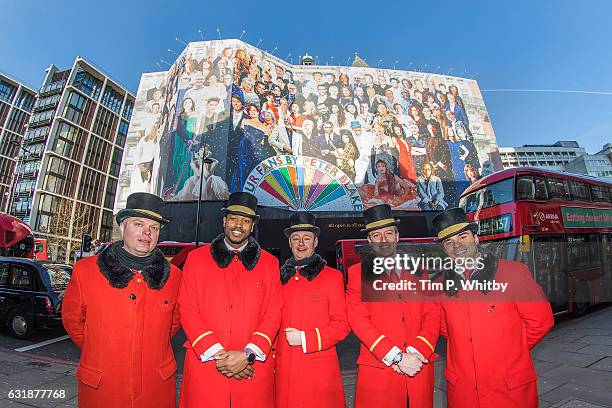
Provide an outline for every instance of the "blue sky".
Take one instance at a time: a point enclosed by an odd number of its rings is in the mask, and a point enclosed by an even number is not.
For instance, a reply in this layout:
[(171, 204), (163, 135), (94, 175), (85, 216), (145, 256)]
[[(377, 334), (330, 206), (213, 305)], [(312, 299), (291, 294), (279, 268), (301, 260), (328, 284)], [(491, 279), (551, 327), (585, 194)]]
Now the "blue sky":
[[(185, 41), (200, 40), (199, 30), (203, 30), (205, 39), (218, 38), (217, 27), (223, 38), (236, 38), (246, 29), (243, 39), (254, 45), (262, 38), (260, 49), (278, 48), (275, 55), (285, 58), (289, 53), (295, 56), (308, 52), (324, 61), (344, 64), (356, 51), (373, 66), (392, 68), (397, 59), (397, 68), (417, 67), (447, 72), (452, 68), (451, 74), (475, 77), (481, 87), (499, 144), (503, 146), (554, 142), (558, 140), (577, 140), (591, 153), (599, 151), (604, 143), (612, 141), (612, 23), (612, 1), (474, 1), (470, 2), (362, 1), (309, 0), (304, 2), (168, 1), (146, 1), (4, 0), (0, 12), (0, 70), (38, 89), (44, 75), (44, 69), (52, 63), (61, 67), (69, 66), (77, 54), (90, 60), (112, 77), (135, 92), (142, 72), (158, 70), (156, 61), (174, 59), (167, 49), (181, 50), (184, 46), (174, 40), (176, 36)], [(546, 89), (595, 91), (609, 94), (594, 94), (551, 92), (488, 92), (494, 89)]]

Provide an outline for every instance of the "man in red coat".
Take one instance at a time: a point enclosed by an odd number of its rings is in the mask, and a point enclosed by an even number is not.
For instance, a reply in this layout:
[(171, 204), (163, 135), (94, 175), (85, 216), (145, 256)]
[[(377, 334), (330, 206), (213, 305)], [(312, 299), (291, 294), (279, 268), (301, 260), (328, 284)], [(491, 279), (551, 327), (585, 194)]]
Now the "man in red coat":
[[(420, 407), (429, 408), (433, 406), (434, 371), (433, 364), (434, 349), (439, 335), (440, 323), (440, 310), (435, 302), (423, 302), (407, 301), (399, 295), (393, 299), (389, 296), (388, 301), (367, 301), (361, 295), (366, 291), (371, 292), (374, 280), (371, 259), (367, 254), (360, 263), (349, 268), (346, 297), (349, 320), (352, 329), (361, 342), (360, 354), (357, 361), (358, 367), (355, 402), (355, 408), (385, 407), (392, 408)], [(390, 205), (384, 204), (369, 208), (364, 214), (368, 239), (377, 257), (394, 257), (399, 234), (397, 227), (399, 220), (393, 219)], [(408, 272), (392, 270), (376, 278), (391, 282), (414, 279)]]
[(293, 214), (290, 219), (290, 227), (285, 230), (293, 256), (287, 260), (281, 268), (281, 278), (284, 301), (284, 307), (276, 361), (276, 407), (305, 407), (335, 408), (345, 406), (345, 399), (338, 358), (335, 345), (346, 337), (350, 330), (346, 312), (343, 275), (337, 270), (326, 266), (326, 261), (315, 253), (320, 230), (315, 224), (316, 219), (313, 214), (301, 211)]
[(448, 339), (446, 369), (448, 407), (508, 408), (521, 407), (538, 407), (537, 377), (529, 351), (544, 337), (554, 324), (551, 308), (545, 297), (541, 288), (532, 277), (527, 267), (521, 263), (499, 259), (495, 255), (480, 248), (475, 225), (468, 222), (465, 212), (460, 208), (453, 208), (438, 214), (432, 221), (446, 255), (457, 263), (454, 269), (445, 270), (443, 276), (445, 292), (440, 303), (442, 310), (442, 335)]
[(189, 255), (183, 269), (183, 277), (178, 300), (181, 313), (181, 323), (187, 336), (185, 366), (179, 406), (186, 408), (201, 407), (274, 407), (274, 354), (272, 347), (279, 329), (283, 304), (278, 260), (260, 247), (251, 235), (257, 218), (257, 197), (245, 192), (235, 192), (230, 195), (224, 218), (224, 233), (215, 238), (212, 243), (192, 251)]
[(122, 241), (115, 242), (98, 255), (77, 262), (63, 300), (62, 316), (65, 329), (81, 351), (79, 365), (76, 375), (78, 379), (78, 404), (80, 408), (118, 407), (146, 408), (150, 407), (171, 408), (176, 407), (176, 387), (175, 380), (176, 364), (170, 340), (180, 327), (176, 302), (181, 276), (180, 270), (168, 263), (160, 250), (156, 247), (161, 225), (169, 222), (160, 215), (163, 202), (159, 197), (146, 193), (134, 193), (127, 198), (127, 208), (117, 212), (116, 219), (121, 228)]

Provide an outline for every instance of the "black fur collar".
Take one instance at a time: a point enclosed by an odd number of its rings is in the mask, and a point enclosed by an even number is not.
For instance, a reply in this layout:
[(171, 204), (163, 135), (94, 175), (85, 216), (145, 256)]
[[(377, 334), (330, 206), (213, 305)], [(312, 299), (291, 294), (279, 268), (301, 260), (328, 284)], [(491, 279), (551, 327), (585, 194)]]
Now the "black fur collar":
[[(318, 254), (314, 254), (309, 261), (299, 272), (301, 276), (305, 277), (308, 281), (312, 281), (321, 271), (326, 266), (327, 262)], [(286, 284), (296, 273), (296, 261), (292, 256), (284, 263), (280, 269), (281, 275), (281, 280), (282, 284)]]
[[(234, 253), (228, 249), (224, 241), (225, 235), (221, 234), (215, 238), (211, 244), (211, 252), (213, 259), (219, 267), (226, 268), (231, 262), (234, 256)], [(247, 245), (242, 251), (237, 254), (238, 259), (240, 260), (247, 270), (252, 270), (256, 265), (260, 257), (261, 251), (260, 245), (258, 243), (254, 238), (250, 236)]]
[[(111, 286), (120, 289), (127, 287), (127, 286), (135, 274), (129, 268), (120, 263), (115, 252), (115, 247), (122, 244), (118, 242), (107, 247), (98, 257), (97, 264), (101, 272), (108, 280)], [(149, 288), (157, 290), (163, 288), (170, 275), (170, 265), (160, 250), (156, 248), (153, 253), (154, 258), (151, 266), (144, 268), (141, 272)]]
[[(499, 263), (499, 258), (491, 252), (481, 252), (483, 260), (483, 269), (474, 269), (470, 276), (470, 280), (481, 282), (494, 281)], [(445, 292), (447, 296), (453, 296), (460, 290), (462, 277), (453, 270), (446, 270), (440, 274), (443, 281), (453, 281), (455, 285), (445, 285)], [(488, 292), (485, 288), (481, 292), (485, 294)]]

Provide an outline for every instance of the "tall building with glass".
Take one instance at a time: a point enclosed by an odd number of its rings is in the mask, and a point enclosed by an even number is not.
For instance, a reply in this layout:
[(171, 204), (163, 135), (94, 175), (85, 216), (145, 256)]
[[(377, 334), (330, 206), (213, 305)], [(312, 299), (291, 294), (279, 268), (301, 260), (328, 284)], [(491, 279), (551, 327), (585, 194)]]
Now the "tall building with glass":
[(35, 101), (36, 92), (23, 84), (7, 75), (0, 73), (0, 212), (7, 212), (10, 204), (11, 196), (10, 192), (16, 180), (15, 168), (20, 159), (18, 154)]
[(47, 239), (50, 256), (54, 260), (69, 261), (79, 249), (83, 233), (88, 233), (103, 241), (110, 240), (113, 226), (113, 210), (122, 156), (134, 103), (134, 95), (84, 58), (77, 57), (70, 68), (62, 70), (52, 64), (47, 70), (46, 76), (38, 95), (20, 153), (21, 163), (17, 172), (13, 198), (10, 213), (29, 223), (37, 237)]

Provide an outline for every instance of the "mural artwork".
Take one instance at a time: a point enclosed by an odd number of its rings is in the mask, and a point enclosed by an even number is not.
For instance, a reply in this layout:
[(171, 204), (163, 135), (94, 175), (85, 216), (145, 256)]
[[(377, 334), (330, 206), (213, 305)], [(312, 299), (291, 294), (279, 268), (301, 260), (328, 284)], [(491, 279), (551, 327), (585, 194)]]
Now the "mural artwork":
[(236, 39), (190, 43), (168, 71), (144, 74), (141, 79), (123, 161), (116, 208), (122, 208), (128, 195), (137, 191), (152, 192), (169, 201), (206, 200), (225, 200), (232, 191), (249, 191), (258, 196), (261, 205), (316, 211), (359, 211), (376, 204), (387, 203), (400, 210), (438, 210), (457, 205), (461, 193), (481, 176), (502, 169), (494, 134), (479, 88), (474, 80), (426, 73), (358, 67), (343, 67), (292, 65)]

